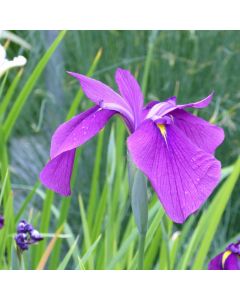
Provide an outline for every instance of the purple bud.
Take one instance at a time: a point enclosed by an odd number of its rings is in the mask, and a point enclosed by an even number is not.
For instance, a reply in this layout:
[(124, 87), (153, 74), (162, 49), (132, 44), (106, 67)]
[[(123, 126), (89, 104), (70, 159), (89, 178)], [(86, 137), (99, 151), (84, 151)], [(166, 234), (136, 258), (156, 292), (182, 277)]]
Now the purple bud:
[(24, 220), (21, 220), (18, 225), (17, 228), (17, 235), (15, 236), (15, 240), (17, 245), (19, 249), (23, 251), (28, 249), (30, 244), (35, 244), (43, 239), (40, 233), (36, 230), (35, 230), (33, 226)]
[(34, 227), (30, 224), (27, 223), (25, 227), (25, 231), (29, 233), (34, 230)]
[(26, 232), (26, 227), (28, 224), (25, 220), (21, 220), (18, 225), (17, 228), (17, 232), (20, 233), (26, 233), (27, 231)]
[(33, 241), (33, 242), (37, 242), (43, 240), (43, 238), (38, 231), (34, 229), (35, 230), (33, 230), (30, 232), (30, 236)]
[(28, 243), (27, 234), (23, 233), (19, 233), (15, 236), (15, 240), (16, 242), (18, 247), (22, 250), (27, 250), (28, 248)]
[(2, 229), (4, 225), (4, 217), (0, 215), (0, 229)]

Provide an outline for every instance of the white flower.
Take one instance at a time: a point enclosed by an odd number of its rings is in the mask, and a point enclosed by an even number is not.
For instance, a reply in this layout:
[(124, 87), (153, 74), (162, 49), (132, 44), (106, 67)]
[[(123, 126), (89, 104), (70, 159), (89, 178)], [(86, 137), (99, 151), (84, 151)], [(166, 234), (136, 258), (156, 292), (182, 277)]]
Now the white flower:
[(0, 77), (8, 70), (15, 67), (20, 67), (25, 65), (27, 61), (27, 59), (26, 58), (22, 56), (18, 56), (16, 57), (12, 60), (8, 60), (6, 57), (6, 52), (3, 46), (0, 43)]

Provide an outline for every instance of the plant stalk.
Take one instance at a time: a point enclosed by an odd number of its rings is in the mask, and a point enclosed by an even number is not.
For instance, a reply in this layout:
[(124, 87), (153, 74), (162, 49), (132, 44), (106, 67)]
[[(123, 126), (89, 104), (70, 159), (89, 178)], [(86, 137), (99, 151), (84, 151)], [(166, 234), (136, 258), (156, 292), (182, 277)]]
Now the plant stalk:
[(143, 270), (144, 268), (144, 254), (145, 242), (146, 234), (139, 234), (139, 238), (138, 255), (138, 270)]

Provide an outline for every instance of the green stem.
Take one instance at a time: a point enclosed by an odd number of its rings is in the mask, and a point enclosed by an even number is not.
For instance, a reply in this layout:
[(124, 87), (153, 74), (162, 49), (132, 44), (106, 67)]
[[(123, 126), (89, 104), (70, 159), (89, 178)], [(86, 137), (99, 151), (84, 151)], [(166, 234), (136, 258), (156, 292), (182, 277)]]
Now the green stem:
[(153, 52), (156, 40), (158, 34), (158, 30), (157, 32), (156, 30), (151, 32), (149, 38), (148, 47), (145, 64), (144, 69), (143, 77), (141, 87), (142, 87), (143, 95), (146, 96), (148, 79), (149, 75), (150, 68), (153, 56)]
[(146, 234), (140, 234), (139, 236), (139, 240), (138, 257), (138, 270), (143, 270), (144, 266), (144, 254), (145, 242)]
[(19, 265), (20, 270), (25, 270), (25, 266), (24, 262), (23, 253), (18, 247), (17, 250), (17, 254)]

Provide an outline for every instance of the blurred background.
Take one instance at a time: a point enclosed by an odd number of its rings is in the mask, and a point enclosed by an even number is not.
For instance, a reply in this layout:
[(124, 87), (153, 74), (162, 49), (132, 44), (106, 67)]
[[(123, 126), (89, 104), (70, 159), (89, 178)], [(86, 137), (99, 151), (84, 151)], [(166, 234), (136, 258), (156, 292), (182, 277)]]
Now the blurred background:
[[(199, 100), (214, 91), (215, 95), (211, 104), (207, 109), (199, 110), (198, 115), (223, 127), (225, 132), (225, 141), (217, 151), (216, 155), (224, 167), (232, 165), (240, 153), (240, 98), (239, 77), (240, 55), (240, 33), (236, 31), (69, 31), (53, 55), (31, 94), (17, 122), (9, 142), (12, 179), (15, 199), (14, 204), (18, 208), (29, 191), (35, 183), (42, 168), (49, 158), (49, 153), (51, 136), (58, 125), (64, 121), (70, 106), (79, 90), (78, 82), (66, 74), (67, 70), (85, 74), (87, 73), (98, 51), (102, 51), (102, 55), (94, 72), (93, 77), (102, 81), (116, 89), (116, 85), (114, 81), (114, 73), (117, 67), (130, 69), (136, 76), (141, 85), (143, 77), (146, 55), (150, 52), (151, 56), (145, 94), (145, 102), (155, 99), (163, 100), (176, 94), (180, 104)], [(22, 83), (26, 81), (45, 51), (46, 51), (59, 33), (54, 31), (14, 31), (16, 35), (22, 38), (30, 45), (32, 49), (27, 49), (11, 42), (7, 51), (9, 59), (19, 54), (24, 55), (28, 60), (23, 74)], [(227, 240), (238, 233), (240, 229), (239, 219), (240, 209), (239, 185), (237, 185), (225, 212), (213, 243), (213, 247), (219, 247)], [(94, 165), (97, 139), (95, 138), (82, 147), (81, 157), (74, 188), (75, 192), (80, 190), (84, 200), (89, 197), (91, 177)], [(99, 188), (102, 189), (106, 170), (106, 152), (111, 126), (107, 125), (104, 137)], [(71, 203), (70, 209), (69, 222), (74, 232), (78, 232), (80, 224), (77, 199)], [(82, 111), (92, 104), (84, 96), (77, 111)], [(41, 202), (37, 195), (30, 204), (37, 210), (41, 210)], [(16, 77), (17, 70), (12, 70), (7, 79), (8, 84)], [(60, 206), (63, 199), (57, 196), (54, 200), (55, 206)], [(21, 88), (19, 84), (17, 94)]]

